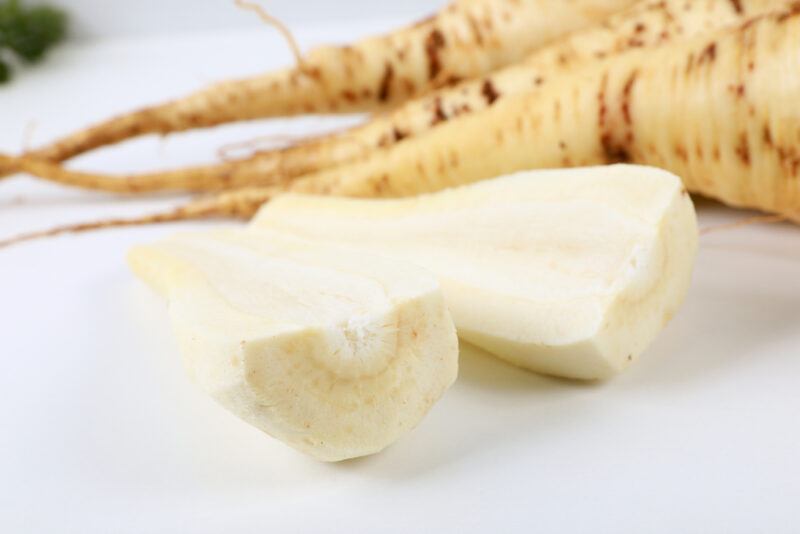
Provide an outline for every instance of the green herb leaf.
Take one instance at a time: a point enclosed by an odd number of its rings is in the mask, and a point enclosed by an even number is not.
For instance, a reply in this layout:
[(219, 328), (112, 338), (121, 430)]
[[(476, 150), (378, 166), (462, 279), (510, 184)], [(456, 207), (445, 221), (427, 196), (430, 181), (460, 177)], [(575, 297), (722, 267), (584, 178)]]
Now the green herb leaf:
[[(18, 0), (0, 0), (0, 53), (5, 49), (11, 50), (24, 61), (33, 62), (40, 60), (49, 49), (65, 37), (67, 25), (67, 18), (64, 12), (56, 8), (48, 6), (36, 6), (28, 8), (23, 7)], [(7, 63), (3, 62), (0, 68), (0, 82), (7, 81), (10, 75), (10, 70)]]

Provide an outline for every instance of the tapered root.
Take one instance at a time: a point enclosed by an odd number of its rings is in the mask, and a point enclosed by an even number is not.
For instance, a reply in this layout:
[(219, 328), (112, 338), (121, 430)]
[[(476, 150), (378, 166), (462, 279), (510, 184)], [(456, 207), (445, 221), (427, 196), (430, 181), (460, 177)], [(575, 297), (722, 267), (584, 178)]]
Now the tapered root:
[(170, 211), (132, 218), (110, 219), (90, 222), (59, 226), (45, 230), (21, 234), (0, 241), (0, 248), (6, 247), (28, 241), (73, 233), (81, 233), (103, 229), (156, 224), (171, 222), (216, 218), (233, 218), (246, 219), (252, 216), (262, 204), (279, 192), (268, 188), (253, 188), (239, 190), (193, 201)]
[(15, 157), (0, 155), (0, 168), (12, 168), (17, 172), (24, 172), (56, 184), (91, 190), (128, 194), (171, 191), (210, 192), (252, 186), (271, 186), (283, 183), (284, 174), (280, 166), (280, 153), (271, 157), (256, 155), (246, 159), (228, 161), (216, 164), (196, 166), (167, 171), (140, 174), (112, 175), (71, 170), (58, 163), (54, 163), (25, 156)]

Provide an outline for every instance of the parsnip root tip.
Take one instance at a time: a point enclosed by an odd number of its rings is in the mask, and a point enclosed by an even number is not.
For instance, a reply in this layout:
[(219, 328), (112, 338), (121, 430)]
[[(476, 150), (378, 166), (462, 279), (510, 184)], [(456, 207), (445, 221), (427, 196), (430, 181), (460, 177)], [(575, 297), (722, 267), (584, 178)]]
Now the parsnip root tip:
[(58, 226), (53, 228), (20, 234), (0, 241), (0, 249), (25, 242), (45, 238), (54, 237), (66, 234), (73, 234), (105, 229), (132, 226), (138, 226), (203, 218), (215, 215), (213, 209), (203, 212), (199, 210), (188, 210), (183, 207), (169, 212), (160, 213), (127, 219), (111, 219)]

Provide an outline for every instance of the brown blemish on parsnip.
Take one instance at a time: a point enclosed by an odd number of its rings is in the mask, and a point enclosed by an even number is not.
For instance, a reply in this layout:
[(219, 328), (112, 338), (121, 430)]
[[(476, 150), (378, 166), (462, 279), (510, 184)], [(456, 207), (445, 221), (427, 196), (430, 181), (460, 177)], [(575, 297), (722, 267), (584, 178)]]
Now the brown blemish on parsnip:
[(729, 85), (729, 89), (733, 94), (736, 97), (740, 99), (745, 96), (745, 86), (742, 82), (738, 84), (733, 84)]
[(707, 62), (709, 64), (714, 62), (716, 58), (717, 52), (717, 46), (715, 42), (711, 42), (704, 48), (698, 57), (697, 62), (698, 66), (703, 64)]
[(627, 126), (631, 126), (632, 122), (631, 112), (630, 108), (631, 94), (639, 73), (638, 69), (633, 69), (623, 88), (621, 109), (622, 107), (623, 118)]
[(358, 100), (358, 96), (353, 90), (349, 89), (344, 89), (341, 94), (342, 96), (347, 102), (352, 103), (356, 102)]
[(434, 126), (440, 123), (448, 120), (448, 118), (444, 111), (442, 104), (442, 98), (437, 96), (434, 101), (433, 116), (431, 120), (431, 125)]
[(377, 97), (380, 102), (385, 102), (389, 99), (392, 81), (394, 77), (394, 68), (388, 61), (385, 65), (384, 72), (378, 90)]
[(393, 127), (392, 132), (394, 142), (398, 142), (401, 141), (410, 135), (406, 132), (396, 127)]
[(769, 124), (764, 124), (763, 131), (763, 135), (762, 135), (764, 143), (766, 146), (771, 148), (773, 146), (773, 142), (771, 130)]
[(681, 143), (675, 143), (674, 150), (675, 154), (679, 159), (685, 163), (688, 161), (688, 153), (685, 146)]
[(439, 75), (442, 70), (442, 64), (441, 59), (439, 56), (440, 50), (445, 47), (446, 43), (445, 38), (441, 31), (437, 29), (433, 29), (428, 36), (425, 42), (425, 50), (428, 60), (428, 64), (429, 70), (428, 75), (429, 79), (434, 79)]
[(734, 150), (743, 165), (749, 166), (751, 161), (750, 151), (748, 137), (746, 132), (740, 132), (738, 139), (738, 142)]
[(487, 78), (483, 83), (481, 89), (481, 93), (486, 101), (488, 106), (490, 106), (500, 97), (500, 93), (496, 89), (491, 80)]

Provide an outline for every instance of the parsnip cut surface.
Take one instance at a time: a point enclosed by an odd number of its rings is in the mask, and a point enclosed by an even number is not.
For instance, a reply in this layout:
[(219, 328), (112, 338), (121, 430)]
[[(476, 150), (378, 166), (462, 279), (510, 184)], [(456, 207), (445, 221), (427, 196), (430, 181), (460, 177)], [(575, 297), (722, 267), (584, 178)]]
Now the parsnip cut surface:
[(335, 248), (315, 245), (299, 239), (267, 232), (257, 236), (246, 230), (223, 230), (180, 235), (154, 245), (134, 248), (129, 257), (134, 271), (169, 300), (170, 315), (189, 375), (213, 397), (238, 416), (292, 446), (319, 459), (333, 461), (378, 452), (414, 426), (456, 378), (458, 349), (454, 328), (436, 280), (421, 269), (384, 259), (350, 255)]
[(437, 275), (461, 337), (513, 363), (539, 372), (575, 378), (592, 379), (610, 377), (636, 359), (675, 313), (687, 291), (697, 245), (697, 227), (692, 203), (678, 177), (655, 168), (622, 165), (599, 168), (526, 172), (421, 197), (395, 200), (370, 200), (291, 195), (282, 196), (266, 205), (253, 221), (252, 228), (282, 232), (415, 263)]

